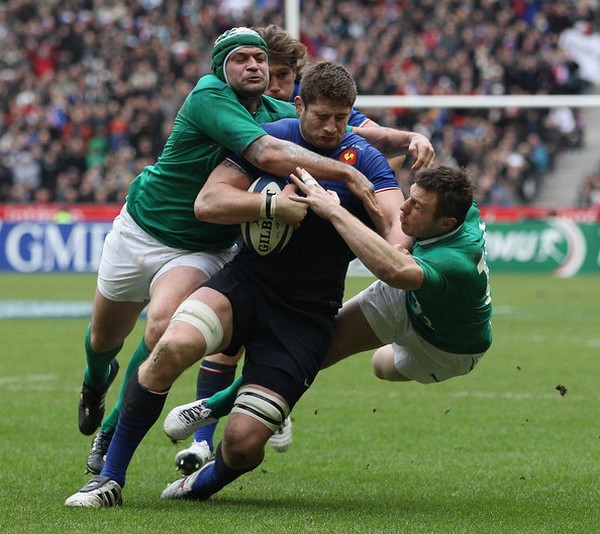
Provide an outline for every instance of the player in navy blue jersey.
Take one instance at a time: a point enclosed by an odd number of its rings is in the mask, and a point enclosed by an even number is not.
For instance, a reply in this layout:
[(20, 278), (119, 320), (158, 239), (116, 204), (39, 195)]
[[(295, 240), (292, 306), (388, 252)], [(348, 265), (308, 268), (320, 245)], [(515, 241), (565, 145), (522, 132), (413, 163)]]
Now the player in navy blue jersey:
[[(102, 473), (68, 500), (66, 505), (102, 507), (120, 503), (127, 467), (136, 448), (160, 415), (169, 389), (181, 373), (205, 355), (219, 352), (235, 355), (243, 345), (246, 350), (242, 385), (213, 460), (197, 471), (169, 485), (162, 493), (163, 498), (205, 499), (262, 462), (265, 445), (313, 381), (321, 365), (333, 335), (336, 314), (341, 306), (348, 263), (354, 256), (330, 223), (314, 215), (304, 204), (293, 199), (297, 193), (296, 185), (289, 183), (277, 196), (277, 202), (271, 206), (272, 216), (296, 228), (289, 242), (280, 253), (261, 257), (244, 245), (232, 262), (183, 302), (154, 350), (128, 384), (121, 413)], [(357, 92), (354, 81), (343, 67), (324, 61), (310, 68), (304, 77), (300, 97), (295, 100), (298, 118), (267, 125), (269, 133), (310, 148), (325, 156), (345, 161), (364, 173), (373, 184), (381, 214), (371, 219), (359, 201), (341, 183), (323, 182), (325, 187), (335, 190), (344, 206), (391, 243), (403, 243), (405, 238), (400, 228), (399, 209), (403, 197), (385, 157), (360, 137), (345, 130)], [(241, 161), (227, 159), (214, 170), (194, 204), (198, 219), (221, 224), (232, 224), (264, 218), (264, 196), (247, 191), (250, 184), (260, 172)], [(297, 168), (297, 175), (302, 179), (304, 171)]]
[[(280, 100), (293, 102), (295, 97), (300, 94), (301, 81), (308, 59), (306, 46), (300, 41), (296, 39), (286, 30), (275, 25), (254, 28), (265, 41), (269, 49), (269, 84), (264, 94)], [(229, 357), (220, 354), (208, 356), (202, 360), (196, 385), (196, 400), (207, 398), (229, 386), (234, 379), (240, 354), (236, 357)], [(213, 439), (216, 423), (196, 429), (193, 441), (184, 449), (177, 452), (175, 459), (176, 466), (184, 474), (188, 474), (204, 465), (212, 456), (214, 449)], [(416, 166), (429, 165), (433, 156), (433, 149), (424, 137), (412, 131), (407, 139), (407, 149), (411, 143)], [(292, 423), (289, 416), (268, 442), (272, 448), (280, 453), (286, 451), (292, 443)], [(348, 123), (352, 127), (360, 129), (365, 137), (364, 127), (369, 127), (372, 135), (377, 124), (353, 107)], [(395, 169), (400, 168), (405, 158), (404, 154), (397, 156), (397, 146), (394, 150), (387, 155), (390, 164)]]

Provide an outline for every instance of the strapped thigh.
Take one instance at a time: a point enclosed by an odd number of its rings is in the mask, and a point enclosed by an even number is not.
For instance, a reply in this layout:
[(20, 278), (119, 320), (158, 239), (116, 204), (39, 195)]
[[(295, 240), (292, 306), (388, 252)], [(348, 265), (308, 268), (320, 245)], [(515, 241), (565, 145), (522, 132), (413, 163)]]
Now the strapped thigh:
[(206, 345), (205, 355), (215, 354), (223, 341), (224, 334), (221, 323), (218, 317), (210, 307), (201, 301), (188, 299), (183, 302), (177, 309), (173, 315), (171, 321), (177, 320), (185, 322), (195, 327), (203, 335)]
[(240, 413), (254, 418), (262, 423), (268, 428), (275, 433), (289, 414), (290, 410), (286, 402), (265, 391), (247, 386), (243, 386), (239, 391), (231, 413)]

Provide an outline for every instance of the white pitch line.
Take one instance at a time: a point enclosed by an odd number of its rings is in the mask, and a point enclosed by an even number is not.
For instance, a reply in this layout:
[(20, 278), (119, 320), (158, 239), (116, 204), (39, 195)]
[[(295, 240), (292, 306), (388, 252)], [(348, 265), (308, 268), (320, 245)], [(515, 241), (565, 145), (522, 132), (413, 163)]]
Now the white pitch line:
[[(559, 392), (542, 394), (537, 394), (526, 392), (487, 392), (465, 391), (460, 391), (453, 394), (452, 396), (456, 398), (474, 397), (484, 399), (495, 399), (502, 398), (512, 400), (536, 400), (559, 399), (561, 396)], [(565, 398), (572, 400), (587, 400), (583, 395), (572, 395), (567, 391)]]
[(57, 376), (58, 375), (50, 374), (48, 375), (28, 375), (24, 376), (4, 377), (0, 377), (0, 385), (5, 384), (20, 384), (38, 382), (46, 382), (56, 380)]

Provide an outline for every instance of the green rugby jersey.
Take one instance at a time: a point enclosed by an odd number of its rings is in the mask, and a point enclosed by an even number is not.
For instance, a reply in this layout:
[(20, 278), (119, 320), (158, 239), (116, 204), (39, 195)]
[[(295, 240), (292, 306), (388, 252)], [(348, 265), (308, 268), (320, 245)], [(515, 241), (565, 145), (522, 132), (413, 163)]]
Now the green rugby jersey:
[(491, 317), (492, 311), (489, 272), (486, 261), (485, 225), (474, 202), (463, 225), (449, 233), (430, 239), (416, 240), (412, 254), (424, 271), (423, 287), (415, 291), (407, 291), (407, 307), (412, 324), (418, 333), (427, 341), (439, 349), (458, 354), (478, 353), (487, 350), (492, 343)]
[(257, 111), (252, 114), (244, 108), (231, 88), (213, 75), (206, 75), (200, 79), (192, 92), (188, 95), (175, 119), (173, 129), (156, 164), (145, 167), (132, 183), (126, 199), (128, 212), (139, 226), (162, 243), (172, 247), (193, 251), (214, 250), (229, 247), (239, 235), (239, 225), (222, 225), (198, 221), (194, 214), (194, 201), (213, 169), (231, 152), (240, 155), (253, 141), (266, 134), (258, 122), (268, 122), (288, 117), (296, 117), (294, 104), (262, 96)]

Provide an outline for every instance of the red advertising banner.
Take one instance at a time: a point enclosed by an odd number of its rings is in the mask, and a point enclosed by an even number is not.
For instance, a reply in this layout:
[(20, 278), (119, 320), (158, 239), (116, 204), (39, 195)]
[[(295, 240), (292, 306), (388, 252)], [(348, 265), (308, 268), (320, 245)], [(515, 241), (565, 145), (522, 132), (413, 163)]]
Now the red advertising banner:
[[(75, 204), (67, 206), (59, 204), (0, 204), (0, 221), (9, 222), (62, 222), (99, 221), (103, 222), (112, 221), (122, 208), (120, 204)], [(558, 217), (570, 219), (579, 222), (600, 222), (600, 205), (587, 208), (550, 208), (531, 206), (497, 207), (485, 206), (481, 207), (482, 216), (486, 222), (506, 222), (542, 219), (549, 217)]]
[(0, 221), (7, 222), (55, 222), (59, 223), (82, 222), (105, 222), (112, 221), (118, 214), (122, 206), (119, 204), (75, 204), (67, 206), (60, 204), (0, 204)]

